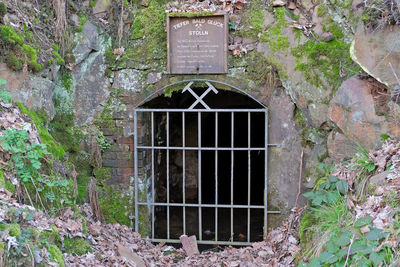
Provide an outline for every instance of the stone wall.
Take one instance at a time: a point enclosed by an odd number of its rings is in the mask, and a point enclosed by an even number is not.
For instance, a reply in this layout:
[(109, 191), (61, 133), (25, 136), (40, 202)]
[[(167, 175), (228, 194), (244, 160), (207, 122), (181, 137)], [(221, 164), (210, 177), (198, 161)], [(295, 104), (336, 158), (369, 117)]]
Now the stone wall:
[[(336, 1), (334, 6), (330, 1), (303, 1), (289, 8), (283, 1), (275, 4), (259, 0), (253, 0), (242, 6), (235, 6), (229, 16), (230, 20), (228, 70), (227, 75), (202, 75), (201, 78), (224, 82), (242, 89), (261, 102), (269, 108), (269, 142), (281, 145), (270, 149), (269, 155), (270, 195), (270, 208), (282, 210), (282, 216), (275, 216), (271, 225), (277, 225), (294, 205), (300, 171), (300, 156), (304, 151), (302, 190), (313, 187), (316, 177), (316, 167), (321, 163), (333, 163), (352, 156), (359, 146), (369, 149), (379, 145), (381, 133), (399, 137), (399, 125), (400, 109), (395, 97), (397, 82), (394, 74), (400, 75), (399, 65), (400, 43), (397, 39), (399, 26), (392, 26), (369, 33), (362, 26), (361, 16), (364, 11), (358, 1)], [(166, 10), (173, 11), (178, 8), (174, 1), (128, 1), (122, 12), (120, 4), (110, 1), (98, 0), (93, 8), (87, 3), (69, 10), (75, 19), (79, 12), (87, 14), (88, 19), (74, 35), (74, 64), (61, 66), (54, 64), (37, 73), (11, 71), (5, 64), (0, 64), (0, 77), (8, 81), (5, 89), (12, 93), (16, 101), (20, 101), (30, 108), (47, 112), (50, 129), (55, 122), (77, 127), (85, 132), (85, 127), (97, 125), (112, 146), (102, 154), (103, 165), (109, 172), (105, 183), (124, 196), (125, 219), (132, 213), (131, 184), (133, 173), (133, 109), (151, 94), (168, 85), (184, 80), (200, 78), (194, 75), (170, 75), (166, 73), (166, 34), (165, 30)], [(190, 5), (202, 6), (208, 1), (190, 1), (182, 6), (190, 11)], [(93, 166), (86, 166), (84, 170), (76, 170), (84, 176), (92, 175)], [(122, 35), (117, 35), (121, 17), (123, 22)], [(178, 88), (171, 87), (163, 91), (167, 95)], [(139, 168), (142, 173), (147, 171), (145, 163)], [(141, 138), (146, 138), (146, 134), (137, 129)], [(82, 177), (82, 188), (86, 184)], [(76, 21), (69, 21), (75, 27)]]

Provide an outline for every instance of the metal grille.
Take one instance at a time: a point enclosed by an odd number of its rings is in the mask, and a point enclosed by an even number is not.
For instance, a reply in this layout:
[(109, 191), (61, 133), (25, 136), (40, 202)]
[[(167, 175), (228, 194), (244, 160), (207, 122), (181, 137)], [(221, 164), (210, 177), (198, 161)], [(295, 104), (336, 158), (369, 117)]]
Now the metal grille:
[[(153, 108), (139, 107), (134, 110), (134, 128), (135, 132), (134, 145), (135, 221), (135, 231), (139, 232), (141, 212), (149, 212), (150, 239), (155, 242), (180, 243), (179, 237), (175, 233), (171, 233), (171, 221), (171, 217), (181, 220), (180, 234), (190, 234), (189, 228), (193, 229), (193, 224), (197, 228), (196, 233), (199, 244), (240, 245), (248, 245), (265, 237), (268, 227), (268, 214), (280, 212), (268, 210), (268, 147), (273, 145), (268, 143), (268, 109), (257, 101), (261, 108), (240, 108), (230, 109), (212, 108), (205, 100), (208, 95), (218, 94), (220, 92), (212, 85), (220, 82), (204, 80), (189, 80), (181, 93), (189, 92), (196, 100), (187, 108)], [(252, 173), (252, 154), (264, 159), (261, 164), (263, 169), (261, 177), (263, 186), (262, 203), (256, 204), (252, 203)], [(197, 197), (195, 203), (187, 200), (187, 169), (196, 165), (192, 162), (188, 163), (186, 159), (189, 153), (196, 153), (197, 167), (196, 183), (197, 187)], [(163, 155), (165, 162), (163, 173), (165, 173), (166, 199), (157, 199), (157, 186), (159, 170), (155, 170), (158, 155)], [(247, 197), (246, 203), (235, 203), (234, 187), (237, 179), (247, 179), (247, 192), (242, 193)], [(262, 146), (252, 144), (251, 131), (255, 126), (253, 117), (263, 118), (263, 125), (257, 125), (263, 133), (263, 142)], [(181, 142), (179, 146), (170, 143), (171, 129), (171, 117), (180, 119)], [(208, 167), (202, 165), (206, 156), (209, 163), (211, 156), (214, 161), (212, 179), (214, 192), (207, 192), (211, 189), (204, 186), (206, 179), (210, 183), (210, 176), (203, 177), (202, 170)], [(262, 236), (252, 238), (252, 214), (256, 211), (262, 214)], [(181, 176), (181, 201), (172, 201), (171, 196), (177, 192), (171, 192), (171, 181), (176, 175)], [(178, 175), (170, 170), (170, 161), (177, 160), (170, 157), (175, 153), (182, 153), (182, 173)], [(162, 143), (157, 142), (156, 129), (156, 118), (162, 117), (166, 135)], [(235, 239), (235, 214), (241, 214), (242, 223), (246, 228), (240, 239)], [(239, 128), (247, 128), (247, 140), (240, 140), (247, 145), (235, 146), (235, 129)], [(197, 145), (189, 144), (187, 129), (187, 123), (195, 124), (197, 128)], [(139, 196), (139, 183), (146, 184), (149, 192), (146, 201), (140, 201)], [(145, 141), (138, 137), (138, 128), (144, 127), (147, 125), (150, 141)], [(202, 137), (206, 131), (215, 138), (213, 147), (202, 142)], [(222, 130), (229, 133), (230, 144), (223, 146), (219, 144)], [(221, 171), (229, 168), (230, 181), (222, 184), (219, 175)], [(228, 203), (219, 202), (219, 192), (230, 190)], [(194, 82), (199, 81), (207, 85), (200, 94), (192, 88)], [(208, 231), (203, 224), (204, 219), (210, 220), (212, 217), (215, 231)], [(206, 130), (202, 122), (206, 116), (211, 116), (213, 126)], [(248, 174), (238, 178), (235, 171), (241, 164)], [(212, 194), (213, 203), (202, 201), (202, 197), (205, 193)], [(247, 152), (247, 160), (235, 161), (236, 156)], [(195, 210), (195, 222), (186, 220), (190, 209), (191, 214)], [(157, 235), (156, 228), (163, 226), (165, 233), (164, 237)], [(230, 125), (229, 129), (221, 129), (221, 119)], [(222, 230), (230, 232), (230, 238), (222, 238)], [(246, 121), (240, 125), (235, 125), (239, 116)], [(143, 162), (145, 157), (148, 157), (147, 172)], [(170, 213), (178, 209), (182, 210), (177, 216)], [(157, 210), (163, 210), (167, 214), (157, 215)], [(232, 87), (241, 93), (251, 97), (236, 87)], [(166, 223), (162, 225), (156, 222), (165, 219)], [(224, 152), (224, 162), (218, 162)], [(227, 158), (231, 163), (226, 164)], [(174, 128), (176, 134), (176, 124)]]

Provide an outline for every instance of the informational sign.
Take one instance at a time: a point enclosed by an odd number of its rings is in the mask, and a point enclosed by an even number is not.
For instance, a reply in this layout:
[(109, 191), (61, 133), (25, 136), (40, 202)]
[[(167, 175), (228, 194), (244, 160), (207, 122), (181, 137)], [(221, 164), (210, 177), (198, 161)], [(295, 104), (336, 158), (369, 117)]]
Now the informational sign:
[(177, 17), (172, 16), (168, 16), (167, 20), (168, 56), (168, 71), (172, 74), (218, 74), (227, 72), (227, 37), (228, 31), (227, 18), (226, 14), (216, 14), (216, 15), (196, 17), (185, 17), (181, 16)]

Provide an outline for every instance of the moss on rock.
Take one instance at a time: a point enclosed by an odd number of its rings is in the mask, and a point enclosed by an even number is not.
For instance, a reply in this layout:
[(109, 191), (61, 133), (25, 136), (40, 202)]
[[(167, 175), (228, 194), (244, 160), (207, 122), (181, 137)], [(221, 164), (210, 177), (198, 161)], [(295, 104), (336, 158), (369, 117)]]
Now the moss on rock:
[(64, 239), (64, 241), (65, 251), (70, 254), (75, 254), (79, 256), (83, 255), (90, 252), (93, 252), (93, 249), (85, 239), (78, 237), (74, 237), (76, 238), (68, 238)]
[(64, 257), (61, 251), (58, 247), (54, 245), (50, 245), (48, 249), (48, 250), (53, 261), (55, 261), (60, 265), (58, 266), (63, 267), (65, 266)]
[(129, 212), (129, 207), (132, 207), (129, 195), (116, 194), (115, 190), (110, 186), (105, 186), (99, 189), (100, 198), (99, 196), (100, 202), (100, 206), (102, 213), (104, 221), (108, 223), (112, 223), (117, 222), (124, 225), (130, 225)]
[(338, 88), (344, 79), (355, 74), (360, 70), (359, 66), (353, 63), (350, 56), (350, 45), (340, 39), (343, 35), (339, 27), (333, 23), (330, 25), (325, 27), (334, 34), (334, 39), (328, 43), (309, 40), (302, 44), (291, 49), (292, 54), (296, 57), (296, 64), (295, 69), (303, 72), (307, 81), (311, 84), (318, 87), (325, 87), (324, 79), (334, 90)]
[(47, 117), (45, 112), (36, 113), (36, 112), (27, 108), (21, 103), (17, 102), (18, 107), (20, 108), (21, 112), (29, 116), (33, 121), (44, 144), (46, 145), (47, 149), (55, 159), (63, 160), (65, 155), (65, 153), (64, 148), (60, 145), (56, 144), (55, 140), (54, 139), (50, 134), (47, 129), (45, 125), (45, 121), (47, 120)]

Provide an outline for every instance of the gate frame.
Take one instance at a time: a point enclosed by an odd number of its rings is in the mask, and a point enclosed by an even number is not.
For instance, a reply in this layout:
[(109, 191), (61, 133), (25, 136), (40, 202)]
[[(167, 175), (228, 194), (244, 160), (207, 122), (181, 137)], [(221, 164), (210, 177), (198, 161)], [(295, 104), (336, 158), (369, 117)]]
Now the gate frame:
[[(139, 232), (139, 206), (147, 206), (151, 211), (151, 242), (181, 243), (180, 239), (171, 239), (169, 232), (170, 224), (169, 207), (183, 207), (183, 234), (186, 234), (186, 228), (185, 207), (199, 207), (198, 217), (199, 223), (199, 237), (198, 244), (215, 245), (237, 245), (242, 246), (251, 245), (254, 241), (250, 241), (250, 209), (264, 209), (264, 214), (263, 235), (265, 240), (268, 229), (268, 214), (279, 214), (281, 211), (268, 211), (268, 148), (274, 146), (280, 146), (277, 144), (272, 144), (268, 143), (268, 108), (262, 103), (246, 92), (237, 87), (227, 83), (214, 80), (204, 79), (191, 79), (169, 84), (154, 92), (134, 107), (134, 199), (135, 213), (133, 217), (135, 218), (135, 232)], [(217, 192), (218, 190), (216, 186), (216, 199), (214, 204), (201, 204), (201, 151), (205, 150), (218, 151), (222, 150), (231, 151), (231, 155), (240, 150), (245, 151), (264, 151), (264, 205), (250, 205), (250, 192), (248, 192), (248, 205), (233, 205), (233, 156), (231, 159), (231, 205), (218, 204)], [(260, 148), (251, 148), (249, 143), (247, 148), (235, 148), (233, 142), (234, 126), (231, 127), (232, 146), (225, 148), (218, 147), (206, 148), (201, 146), (201, 139), (198, 134), (198, 147), (186, 147), (184, 143), (184, 134), (183, 139), (182, 147), (169, 147), (169, 112), (181, 112), (184, 120), (186, 112), (198, 113), (198, 132), (201, 133), (201, 113), (206, 112), (228, 112), (232, 114), (232, 124), (234, 121), (234, 112), (246, 112), (249, 114), (248, 121), (248, 132), (250, 132), (250, 113), (259, 113), (263, 112), (265, 115), (265, 136), (264, 147)], [(168, 161), (169, 151), (174, 149), (182, 150), (184, 162), (185, 155), (184, 151), (189, 150), (198, 151), (198, 169), (199, 167), (198, 188), (199, 199), (198, 204), (193, 204), (185, 203), (184, 194), (182, 203), (173, 203), (169, 202), (169, 165)], [(217, 95), (218, 91), (212, 84), (217, 84), (229, 87), (241, 94), (245, 95), (259, 104), (263, 108), (245, 109), (211, 109), (202, 100), (209, 92), (214, 91)], [(159, 95), (163, 94), (166, 88), (186, 83), (188, 84), (180, 91), (183, 92), (188, 91), (197, 99), (188, 109), (148, 108), (139, 108), (144, 104)], [(138, 169), (138, 150), (151, 149), (152, 153), (152, 173), (151, 177), (152, 189), (152, 200), (147, 202), (139, 202), (138, 195), (139, 174)], [(165, 149), (167, 152), (167, 203), (156, 203), (154, 193), (154, 149)], [(248, 210), (247, 227), (247, 242), (243, 242), (233, 241), (233, 209), (244, 208)], [(165, 112), (167, 115), (167, 147), (154, 146), (154, 112)], [(138, 146), (138, 112), (151, 112), (151, 146)], [(231, 241), (218, 241), (218, 208), (231, 208)], [(215, 223), (215, 240), (202, 240), (202, 208), (216, 208)], [(154, 231), (154, 225), (155, 219), (154, 208), (157, 206), (163, 206), (167, 207), (167, 239), (155, 238)], [(191, 90), (191, 86), (194, 82), (204, 82), (210, 87), (200, 96)], [(202, 104), (204, 108), (200, 109), (194, 109), (198, 104)], [(216, 122), (219, 116), (216, 115)], [(183, 175), (183, 182), (186, 180)], [(248, 161), (252, 162), (249, 157)]]

